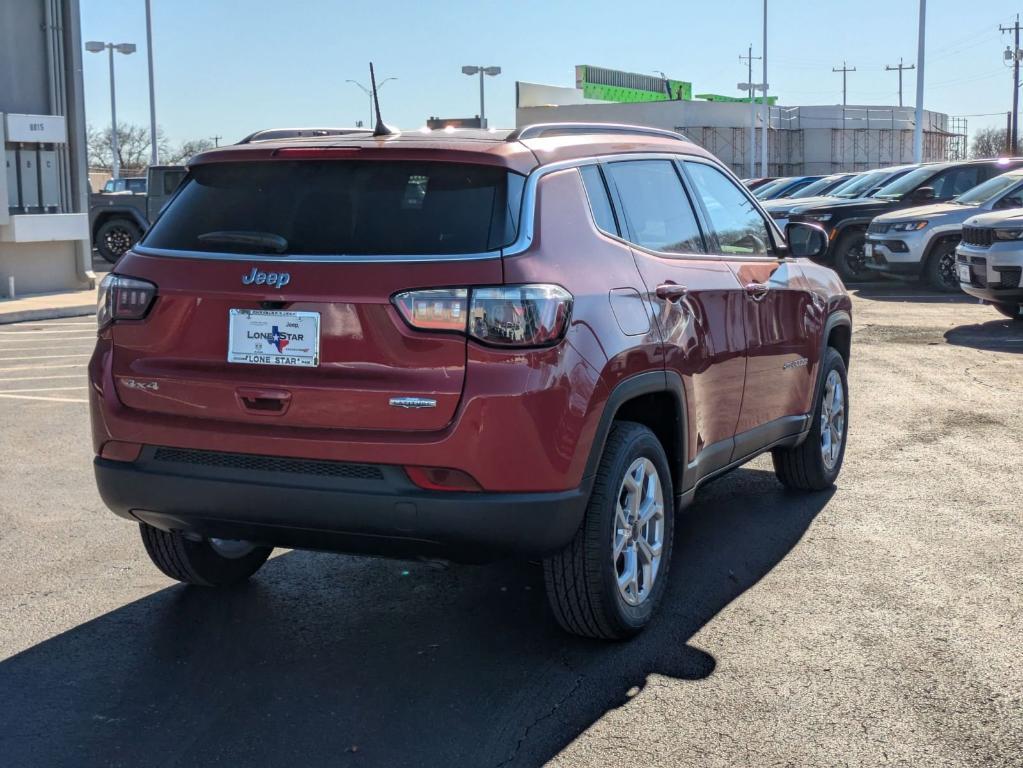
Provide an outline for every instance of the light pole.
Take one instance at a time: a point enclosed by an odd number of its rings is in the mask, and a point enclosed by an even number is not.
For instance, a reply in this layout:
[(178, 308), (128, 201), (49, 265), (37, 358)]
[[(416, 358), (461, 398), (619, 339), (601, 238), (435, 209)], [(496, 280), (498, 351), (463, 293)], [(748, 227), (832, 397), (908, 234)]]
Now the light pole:
[(497, 66), (474, 66), (468, 65), (461, 68), (462, 73), (469, 76), (479, 75), (480, 103), (480, 127), (486, 130), (487, 124), (485, 113), (484, 84), (484, 76), (498, 76), (501, 72), (501, 67)]
[[(369, 97), (369, 121), (367, 125), (371, 128), (375, 125), (373, 99), (373, 91), (354, 79), (347, 79), (346, 82), (354, 84), (362, 90)], [(382, 88), (385, 83), (392, 80), (397, 80), (397, 77), (389, 77), (384, 79), (377, 84), (378, 91)]]
[(767, 47), (767, 22), (768, 0), (763, 1), (763, 36), (762, 59), (762, 78), (761, 83), (763, 87), (762, 119), (761, 176), (769, 176), (769, 134), (770, 108), (768, 100), (768, 70)]
[[(738, 90), (749, 93), (750, 109), (750, 138), (749, 161), (749, 177), (753, 179), (756, 175), (755, 170), (755, 159), (756, 103), (755, 94), (757, 90), (764, 90), (764, 85), (760, 83), (745, 82), (737, 84)], [(762, 173), (763, 177), (768, 174)]]
[(924, 84), (925, 36), (926, 0), (920, 0), (919, 9), (918, 49), (917, 70), (914, 140), (914, 163), (921, 163), (923, 156), (923, 106)]
[(150, 118), (151, 148), (150, 165), (158, 165), (159, 161), (158, 155), (156, 118), (155, 107), (155, 94), (151, 12), (151, 0), (145, 0), (148, 68)]
[(119, 153), (117, 129), (114, 66), (114, 51), (127, 55), (134, 53), (136, 49), (136, 45), (132, 43), (124, 43), (116, 44), (97, 41), (88, 41), (85, 45), (86, 51), (93, 53), (100, 53), (105, 50), (109, 51), (109, 68), (112, 122), (111, 127), (112, 155), (112, 179), (118, 179), (120, 171)]

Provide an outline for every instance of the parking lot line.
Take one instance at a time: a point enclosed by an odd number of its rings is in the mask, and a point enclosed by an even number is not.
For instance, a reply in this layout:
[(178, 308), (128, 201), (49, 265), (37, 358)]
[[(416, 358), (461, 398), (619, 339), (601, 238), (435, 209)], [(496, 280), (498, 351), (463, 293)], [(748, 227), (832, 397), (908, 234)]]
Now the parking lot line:
[(72, 398), (52, 397), (21, 394), (8, 394), (0, 393), (0, 398), (29, 400), (40, 401), (65, 402), (70, 403), (86, 403), (89, 401), (84, 398)]
[(52, 387), (33, 388), (4, 390), (0, 389), (0, 394), (16, 394), (55, 391), (64, 391), (85, 389), (85, 383), (77, 385)]
[[(24, 376), (8, 377), (0, 376), (0, 383), (16, 381), (33, 381), (61, 379), (84, 379), (84, 373), (78, 373), (74, 374), (43, 375), (39, 376)], [(6, 372), (6, 369), (0, 368), (0, 373)]]
[(49, 355), (37, 356), (15, 357), (0, 357), (0, 362), (5, 361), (19, 361), (34, 360), (57, 359), (80, 358), (86, 358), (92, 356), (89, 354), (69, 354), (65, 355)]
[(84, 369), (87, 365), (81, 362), (80, 363), (64, 364), (25, 365), (8, 367), (0, 366), (0, 372), (12, 372), (25, 371), (55, 369), (78, 368)]
[(45, 342), (31, 346), (6, 346), (5, 341), (0, 341), (0, 353), (13, 352), (31, 350), (46, 350), (67, 348), (70, 349), (81, 350), (84, 346), (80, 343), (75, 343), (72, 341), (62, 341), (49, 343)]

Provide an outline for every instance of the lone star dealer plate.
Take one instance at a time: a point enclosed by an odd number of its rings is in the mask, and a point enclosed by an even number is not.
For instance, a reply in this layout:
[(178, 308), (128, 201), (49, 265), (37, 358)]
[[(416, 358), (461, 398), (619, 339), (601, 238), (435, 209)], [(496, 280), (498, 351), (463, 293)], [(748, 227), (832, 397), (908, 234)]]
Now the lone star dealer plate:
[(317, 367), (319, 362), (319, 346), (320, 314), (316, 312), (229, 309), (228, 362), (284, 366)]

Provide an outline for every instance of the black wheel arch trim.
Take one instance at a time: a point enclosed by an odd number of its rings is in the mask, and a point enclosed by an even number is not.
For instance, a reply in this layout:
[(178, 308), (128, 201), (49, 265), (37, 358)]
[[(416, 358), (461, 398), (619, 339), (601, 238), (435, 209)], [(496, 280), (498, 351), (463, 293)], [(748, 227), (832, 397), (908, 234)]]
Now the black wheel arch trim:
[[(814, 389), (814, 395), (811, 404), (811, 414), (816, 413), (816, 407), (824, 382), (824, 362), (828, 346), (828, 341), (833, 330), (837, 327), (845, 327), (849, 329), (851, 338), (852, 325), (851, 316), (846, 310), (838, 310), (829, 315), (821, 335), (819, 354), (818, 372)], [(846, 364), (847, 371), (849, 366), (849, 360)], [(850, 362), (851, 360), (851, 348), (850, 350)]]
[(98, 212), (93, 220), (91, 232), (93, 240), (97, 236), (99, 229), (112, 219), (129, 219), (139, 228), (141, 233), (145, 232), (149, 225), (140, 212), (133, 208), (127, 207), (110, 207)]
[[(681, 376), (677, 372), (660, 370), (641, 373), (630, 377), (618, 383), (611, 392), (604, 406), (590, 450), (584, 474), (584, 484), (588, 489), (592, 484), (613, 423), (617, 415), (626, 403), (640, 396), (659, 393), (666, 393), (672, 396), (680, 442), (676, 447), (678, 454), (672, 467), (676, 496), (679, 495), (686, 468), (686, 437), (688, 433), (688, 414), (685, 391)], [(672, 451), (665, 445), (665, 451), (672, 463)]]

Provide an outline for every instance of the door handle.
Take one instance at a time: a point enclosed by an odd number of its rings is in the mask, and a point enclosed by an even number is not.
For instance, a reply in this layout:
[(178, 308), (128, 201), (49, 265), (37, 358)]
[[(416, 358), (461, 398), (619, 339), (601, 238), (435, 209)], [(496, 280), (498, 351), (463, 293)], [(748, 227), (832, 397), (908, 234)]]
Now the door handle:
[(658, 298), (674, 303), (678, 302), (687, 295), (688, 291), (687, 287), (670, 281), (656, 287), (655, 293)]
[(745, 290), (748, 296), (755, 301), (759, 301), (766, 297), (770, 290), (770, 286), (768, 284), (752, 282), (746, 285)]

